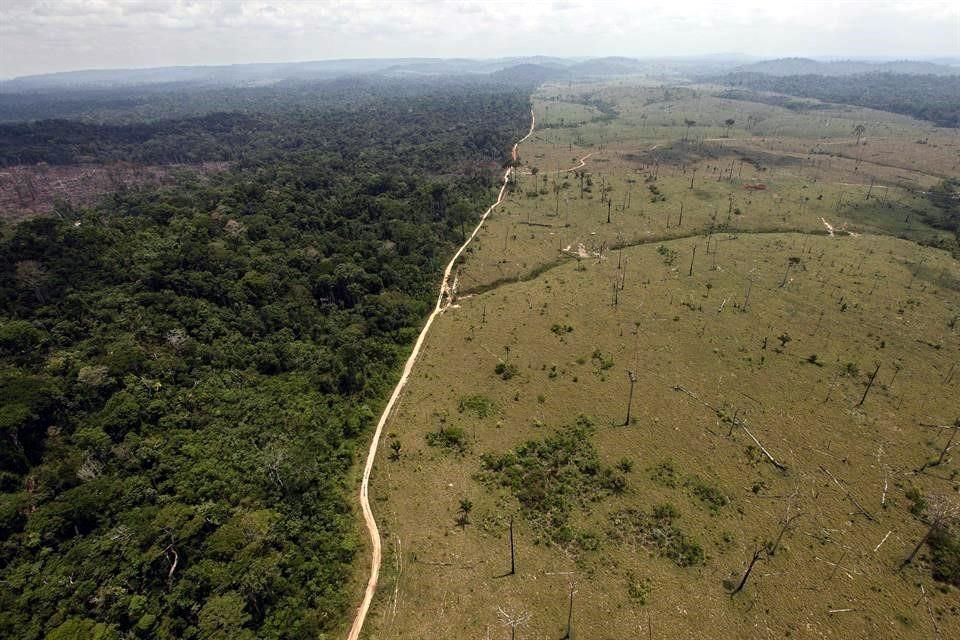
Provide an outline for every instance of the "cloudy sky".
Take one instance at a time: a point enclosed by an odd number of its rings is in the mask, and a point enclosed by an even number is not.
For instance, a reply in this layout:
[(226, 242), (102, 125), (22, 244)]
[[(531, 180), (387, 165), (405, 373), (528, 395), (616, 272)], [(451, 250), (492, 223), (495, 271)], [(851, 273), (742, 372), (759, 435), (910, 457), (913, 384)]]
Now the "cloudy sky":
[(62, 70), (305, 60), (351, 57), (488, 57), (536, 54), (571, 56), (615, 55), (664, 56), (739, 52), (763, 56), (805, 55), (839, 57), (932, 57), (960, 55), (960, 1), (945, 0), (545, 0), (0, 0), (0, 78)]

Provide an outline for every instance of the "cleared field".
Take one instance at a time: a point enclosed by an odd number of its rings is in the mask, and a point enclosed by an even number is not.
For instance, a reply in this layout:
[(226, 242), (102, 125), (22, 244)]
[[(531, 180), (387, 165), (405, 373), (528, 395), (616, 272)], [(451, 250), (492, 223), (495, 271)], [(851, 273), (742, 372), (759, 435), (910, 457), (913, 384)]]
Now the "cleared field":
[[(954, 172), (941, 154), (957, 142), (953, 132), (933, 131), (927, 144), (913, 143), (915, 121), (881, 114), (900, 144), (916, 144), (897, 167), (886, 166), (849, 135), (858, 112), (841, 126), (850, 158), (803, 152), (788, 144), (721, 125), (728, 102), (688, 89), (671, 90), (676, 123), (655, 112), (664, 89), (615, 84), (545, 88), (534, 103), (539, 117), (554, 100), (617, 106), (618, 119), (539, 131), (520, 150), (523, 163), (511, 195), (471, 247), (458, 272), (460, 299), (437, 320), (384, 440), (370, 488), (387, 551), (368, 638), (507, 638), (516, 622), (516, 638), (560, 638), (565, 632), (572, 589), (574, 633), (587, 638), (838, 637), (952, 637), (960, 633), (957, 588), (932, 579), (927, 546), (906, 567), (899, 567), (927, 530), (919, 515), (925, 495), (958, 499), (960, 466), (945, 448), (960, 410), (956, 364), (960, 357), (960, 266), (949, 252), (913, 240), (950, 247), (951, 235), (923, 223), (930, 206), (923, 191)], [(751, 102), (745, 106), (784, 120), (782, 130), (830, 143), (805, 114)], [(699, 122), (720, 118), (709, 132), (683, 125), (684, 115)], [(516, 572), (510, 575), (510, 520), (516, 547)], [(758, 559), (742, 589), (732, 597), (756, 552)]]

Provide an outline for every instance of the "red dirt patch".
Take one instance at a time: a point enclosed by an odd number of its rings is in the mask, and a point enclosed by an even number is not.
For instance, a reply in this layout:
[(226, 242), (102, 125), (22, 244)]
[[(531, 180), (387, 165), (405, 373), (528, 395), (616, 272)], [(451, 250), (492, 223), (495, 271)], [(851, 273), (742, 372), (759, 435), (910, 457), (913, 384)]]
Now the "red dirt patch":
[(70, 165), (59, 166), (42, 164), (32, 165), (22, 165), (0, 168), (0, 219), (17, 220), (51, 212), (56, 202), (64, 201), (74, 205), (87, 205), (92, 203), (100, 196), (127, 186), (135, 186), (173, 184), (176, 180), (176, 172), (184, 170), (201, 174), (225, 170), (230, 163), (224, 162), (206, 162), (196, 164), (140, 165), (129, 163)]

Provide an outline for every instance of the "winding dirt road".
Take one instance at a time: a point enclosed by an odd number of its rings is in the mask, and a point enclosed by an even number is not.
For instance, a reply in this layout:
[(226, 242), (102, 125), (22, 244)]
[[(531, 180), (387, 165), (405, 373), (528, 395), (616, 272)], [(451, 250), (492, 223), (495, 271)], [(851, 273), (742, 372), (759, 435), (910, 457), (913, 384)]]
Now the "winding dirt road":
[[(464, 250), (474, 238), (493, 209), (502, 203), (509, 177), (513, 169), (512, 165), (505, 171), (497, 199), (483, 214), (474, 230), (450, 260), (444, 272), (436, 305), (423, 327), (419, 335), (412, 351), (405, 364), (400, 378), (381, 414), (371, 441), (363, 473), (360, 491), (360, 500), (364, 519), (371, 541), (371, 565), (370, 574), (362, 602), (358, 609), (348, 636), (348, 640), (358, 640), (371, 604), (378, 582), (382, 553), (382, 546), (379, 531), (369, 501), (369, 481), (382, 431), (407, 381), (434, 319), (448, 307), (451, 302), (450, 287), (449, 281), (454, 265)], [(518, 146), (533, 134), (535, 126), (535, 117), (531, 109), (531, 122), (529, 132), (512, 147), (512, 160), (516, 162), (518, 155)]]

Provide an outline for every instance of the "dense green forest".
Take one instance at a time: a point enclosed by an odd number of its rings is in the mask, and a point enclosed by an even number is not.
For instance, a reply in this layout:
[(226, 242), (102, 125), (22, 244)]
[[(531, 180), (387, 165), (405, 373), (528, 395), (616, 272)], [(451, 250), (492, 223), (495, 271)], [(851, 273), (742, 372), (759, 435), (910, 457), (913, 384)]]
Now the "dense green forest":
[(711, 82), (730, 86), (818, 99), (829, 102), (855, 105), (907, 115), (946, 127), (960, 127), (960, 76), (913, 75), (885, 73), (875, 73), (846, 76), (803, 75), (773, 76), (760, 73), (735, 73), (711, 78)]
[[(503, 154), (502, 140), (492, 136), (490, 124), (507, 109), (514, 109), (514, 97), (527, 90), (509, 85), (451, 82), (446, 84), (389, 82), (378, 84), (358, 79), (291, 87), (289, 95), (274, 86), (269, 90), (227, 89), (170, 94), (173, 117), (154, 119), (139, 118), (136, 113), (117, 114), (93, 99), (87, 106), (82, 119), (53, 118), (0, 124), (0, 166), (45, 162), (53, 164), (119, 160), (160, 164), (219, 160), (242, 161), (246, 166), (289, 159), (293, 155), (323, 152), (346, 156), (366, 153), (366, 139), (379, 148), (389, 147), (395, 154), (414, 150), (421, 164), (436, 171), (464, 157), (492, 160)], [(441, 124), (443, 135), (425, 141), (423, 132)], [(398, 117), (399, 99), (407, 111)]]
[(354, 95), (310, 109), (299, 106), (144, 123), (79, 124), (58, 119), (4, 128), (3, 156), (72, 163), (80, 157), (176, 160), (182, 155), (236, 159), (233, 171), (183, 178), (179, 186), (114, 193), (95, 206), (0, 229), (0, 557), (0, 638), (316, 638), (336, 627), (349, 606), (348, 579), (358, 543), (348, 477), (360, 439), (374, 419), (432, 302), (442, 263), (492, 197), (499, 165), (528, 123), (528, 93), (520, 88), (430, 85), (417, 91)]

